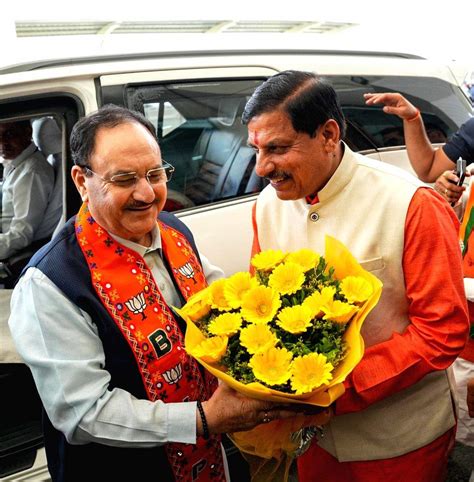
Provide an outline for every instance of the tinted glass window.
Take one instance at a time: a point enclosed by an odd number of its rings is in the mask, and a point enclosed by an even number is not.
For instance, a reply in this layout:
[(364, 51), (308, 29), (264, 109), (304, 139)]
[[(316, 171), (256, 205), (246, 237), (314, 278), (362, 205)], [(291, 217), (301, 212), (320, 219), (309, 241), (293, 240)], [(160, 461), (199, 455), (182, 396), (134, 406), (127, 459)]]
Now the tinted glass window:
[[(169, 197), (165, 209), (171, 211), (210, 203), (260, 191), (263, 187), (263, 181), (256, 176), (254, 170), (255, 159), (253, 153), (246, 145), (247, 131), (241, 124), (241, 114), (246, 102), (261, 80), (224, 80), (104, 87), (104, 102), (123, 103), (130, 108), (143, 112), (154, 123), (164, 159), (174, 165), (176, 170), (169, 184)], [(404, 146), (403, 125), (398, 117), (384, 113), (381, 107), (370, 107), (365, 104), (363, 94), (367, 92), (401, 92), (421, 110), (429, 138), (434, 143), (444, 143), (469, 116), (470, 107), (460, 90), (447, 82), (435, 78), (399, 76), (348, 76), (327, 76), (337, 90), (347, 121), (347, 134), (345, 140), (353, 150), (358, 151)]]
[(142, 112), (156, 127), (163, 158), (176, 168), (168, 187), (168, 200), (165, 208), (170, 211), (209, 203), (236, 197), (261, 190), (263, 183), (254, 173), (255, 157), (252, 149), (247, 147), (247, 128), (241, 124), (241, 115), (246, 102), (261, 80), (229, 80), (225, 81), (208, 81), (189, 83), (180, 83), (125, 87), (124, 97), (128, 107)]
[(365, 105), (363, 94), (370, 92), (400, 92), (416, 106), (420, 109), (426, 128), (428, 136), (433, 143), (444, 143), (469, 116), (469, 108), (459, 89), (455, 88), (450, 84), (439, 79), (423, 77), (389, 76), (327, 76), (338, 92), (344, 113), (348, 122), (348, 131), (346, 140), (350, 146), (356, 150), (400, 146), (405, 144), (402, 121), (397, 116), (385, 114), (380, 107), (371, 107)]

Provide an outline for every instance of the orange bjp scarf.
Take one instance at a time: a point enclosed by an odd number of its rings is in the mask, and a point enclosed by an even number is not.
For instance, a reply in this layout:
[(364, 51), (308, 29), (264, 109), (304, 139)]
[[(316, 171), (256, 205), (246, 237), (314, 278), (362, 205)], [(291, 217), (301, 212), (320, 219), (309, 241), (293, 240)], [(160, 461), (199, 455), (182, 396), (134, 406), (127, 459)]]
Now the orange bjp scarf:
[[(150, 270), (139, 254), (114, 240), (92, 217), (86, 204), (83, 204), (76, 218), (76, 236), (89, 268), (93, 286), (100, 300), (128, 343), (135, 357), (149, 400), (153, 401), (176, 402), (207, 400), (216, 388), (216, 379), (207, 373), (202, 374), (195, 360), (188, 356), (183, 346), (184, 338), (171, 310), (161, 294)], [(211, 436), (209, 441), (199, 437), (196, 444), (169, 443), (164, 446), (177, 482), (212, 480), (218, 482), (225, 480), (220, 440), (219, 436)], [(164, 254), (175, 282), (185, 300), (205, 287), (207, 283), (199, 261), (193, 249), (183, 234), (158, 220)]]

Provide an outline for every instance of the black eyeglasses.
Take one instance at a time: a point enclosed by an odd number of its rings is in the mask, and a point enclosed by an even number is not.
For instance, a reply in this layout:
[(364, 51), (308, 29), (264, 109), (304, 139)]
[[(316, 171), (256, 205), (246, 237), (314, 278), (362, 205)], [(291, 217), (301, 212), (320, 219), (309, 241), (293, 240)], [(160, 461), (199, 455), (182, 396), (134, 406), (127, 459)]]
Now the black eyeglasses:
[[(82, 166), (86, 171), (98, 177), (106, 183), (110, 183), (118, 187), (125, 188), (129, 188), (136, 185), (141, 177), (135, 172), (122, 173), (114, 175), (107, 179), (103, 177), (99, 174), (93, 171), (87, 166)], [(162, 167), (152, 169), (146, 172), (145, 177), (150, 184), (153, 185), (169, 182), (175, 169), (170, 163), (165, 163)]]

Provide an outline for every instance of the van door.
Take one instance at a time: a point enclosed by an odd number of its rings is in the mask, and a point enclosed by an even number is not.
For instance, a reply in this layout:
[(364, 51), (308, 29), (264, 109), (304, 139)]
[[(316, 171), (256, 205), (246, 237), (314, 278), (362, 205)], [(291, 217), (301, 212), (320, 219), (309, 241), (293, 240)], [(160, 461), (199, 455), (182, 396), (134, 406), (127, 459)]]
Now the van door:
[[(1, 103), (0, 126), (0, 194), (1, 206), (0, 215), (0, 333), (0, 392), (2, 396), (2, 409), (0, 417), (0, 480), (49, 480), (44, 453), (42, 430), (42, 407), (30, 372), (16, 352), (8, 327), (11, 293), (17, 277), (34, 253), (43, 245), (47, 243), (69, 214), (66, 209), (66, 199), (74, 195), (66, 187), (66, 175), (68, 171), (67, 140), (73, 125), (79, 117), (80, 108), (71, 97), (49, 96), (10, 99)], [(13, 144), (18, 141), (18, 136), (24, 137), (22, 143), (12, 148)]]

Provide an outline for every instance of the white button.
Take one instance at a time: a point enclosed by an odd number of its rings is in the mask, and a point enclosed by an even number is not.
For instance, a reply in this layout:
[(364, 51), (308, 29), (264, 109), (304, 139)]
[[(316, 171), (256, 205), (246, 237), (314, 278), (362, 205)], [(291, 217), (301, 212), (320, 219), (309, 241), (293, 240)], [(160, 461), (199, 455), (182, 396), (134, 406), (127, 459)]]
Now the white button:
[(166, 287), (165, 283), (160, 283), (159, 286), (160, 290), (163, 291), (164, 291)]
[(314, 212), (310, 214), (310, 217), (311, 221), (315, 222), (319, 220), (319, 214), (315, 212)]

